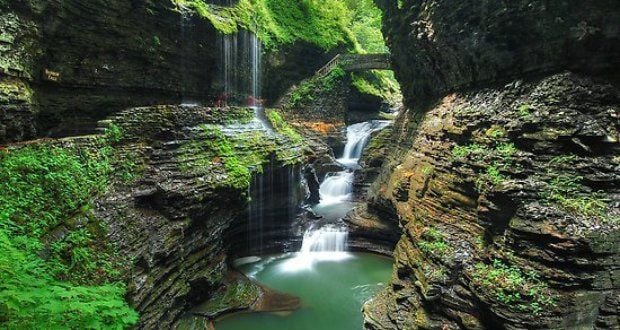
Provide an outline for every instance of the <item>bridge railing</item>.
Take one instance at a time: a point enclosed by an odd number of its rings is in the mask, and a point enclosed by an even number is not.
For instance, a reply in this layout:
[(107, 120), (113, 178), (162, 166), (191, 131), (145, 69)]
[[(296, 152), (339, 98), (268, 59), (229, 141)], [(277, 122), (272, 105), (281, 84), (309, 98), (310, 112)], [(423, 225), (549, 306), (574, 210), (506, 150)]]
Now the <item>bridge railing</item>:
[(328, 62), (328, 63), (318, 70), (317, 69), (316, 75), (319, 76), (324, 76), (326, 75), (338, 65), (343, 55), (339, 54), (338, 54)]
[(354, 71), (374, 69), (391, 69), (391, 59), (389, 54), (338, 54), (325, 65), (316, 72), (316, 75), (321, 77), (326, 75), (339, 65), (346, 71)]

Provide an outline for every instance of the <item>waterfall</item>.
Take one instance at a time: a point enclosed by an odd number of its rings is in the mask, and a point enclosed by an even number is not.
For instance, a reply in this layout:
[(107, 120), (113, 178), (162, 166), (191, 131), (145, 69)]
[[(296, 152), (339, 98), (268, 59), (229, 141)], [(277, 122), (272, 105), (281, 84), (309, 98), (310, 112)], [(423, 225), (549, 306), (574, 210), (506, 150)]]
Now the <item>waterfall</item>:
[(346, 251), (346, 245), (348, 233), (346, 229), (333, 225), (328, 225), (315, 230), (308, 230), (304, 235), (301, 250), (297, 254), (295, 258), (291, 258), (281, 265), (281, 271), (286, 272), (295, 272), (312, 269), (313, 265), (317, 262), (332, 261), (339, 261), (347, 259), (351, 257)]
[[(347, 141), (343, 155), (338, 162), (345, 166), (345, 170), (335, 173), (329, 174), (319, 187), (320, 201), (314, 208), (315, 212), (328, 220), (338, 220), (348, 213), (351, 207), (349, 201), (352, 197), (355, 170), (359, 168), (359, 160), (365, 147), (373, 133), (386, 127), (391, 122), (387, 121), (369, 121), (348, 126), (347, 131)], [(291, 259), (282, 265), (282, 271), (291, 272), (310, 269), (316, 261), (336, 261), (350, 257), (346, 251), (347, 233), (346, 228), (331, 224), (318, 228), (311, 228), (306, 231), (303, 237), (302, 246), (296, 257)]]
[(343, 171), (330, 175), (324, 180), (319, 189), (321, 200), (320, 199), (319, 209), (323, 206), (343, 202), (351, 199), (353, 188), (354, 174), (354, 170), (358, 169), (361, 156), (364, 148), (367, 144), (372, 134), (373, 133), (382, 129), (389, 125), (390, 121), (382, 121), (375, 120), (354, 124), (347, 127), (347, 140), (344, 151), (343, 156), (337, 160), (341, 164), (346, 167)]
[(261, 76), (262, 70), (261, 66), (262, 60), (262, 47), (261, 43), (255, 33), (250, 33), (249, 40), (250, 55), (251, 69), (251, 95), (254, 101), (254, 104), (248, 104), (258, 106), (260, 102), (256, 102), (261, 98)]
[(315, 252), (346, 252), (347, 231), (342, 228), (340, 228), (333, 226), (326, 226), (314, 231), (309, 231), (305, 233), (300, 253), (303, 255)]
[(320, 203), (327, 205), (342, 202), (351, 198), (353, 187), (354, 173), (347, 170), (333, 174), (326, 178), (319, 188), (320, 198), (321, 198)]
[(347, 142), (345, 146), (344, 152), (342, 157), (338, 159), (338, 162), (347, 167), (353, 168), (357, 167), (363, 151), (373, 133), (382, 129), (389, 125), (390, 121), (385, 121), (373, 120), (375, 121), (370, 121), (354, 124), (347, 127)]

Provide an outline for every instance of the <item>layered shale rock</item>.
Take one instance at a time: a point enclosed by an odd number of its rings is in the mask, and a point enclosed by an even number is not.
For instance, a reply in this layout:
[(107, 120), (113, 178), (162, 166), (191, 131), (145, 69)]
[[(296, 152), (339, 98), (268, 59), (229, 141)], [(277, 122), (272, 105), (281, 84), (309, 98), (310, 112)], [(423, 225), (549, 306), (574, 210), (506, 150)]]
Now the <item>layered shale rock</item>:
[(540, 73), (551, 73), (566, 69), (582, 72), (595, 72), (610, 74), (609, 68), (617, 68), (620, 61), (620, 33), (617, 25), (620, 20), (619, 4), (613, 0), (576, 2), (572, 1), (552, 1), (544, 2), (523, 0), (494, 2), (430, 0), (423, 1), (409, 0), (397, 1), (375, 0), (384, 11), (384, 32), (393, 57), (393, 65), (404, 95), (409, 106), (431, 102), (451, 91), (520, 78), (526, 75)]
[[(232, 223), (247, 221), (247, 190), (252, 176), (265, 164), (265, 172), (302, 161), (299, 145), (278, 134), (269, 132), (256, 123), (251, 108), (218, 108), (167, 106), (128, 109), (100, 124), (109, 131), (121, 131), (116, 148), (122, 151), (117, 162), (131, 164), (139, 169), (139, 176), (129, 184), (120, 182), (96, 203), (95, 214), (108, 225), (110, 238), (129, 261), (128, 288), (129, 301), (141, 313), (140, 328), (153, 328), (167, 327), (178, 321), (182, 313), (196, 303), (215, 298), (227, 281), (227, 259), (229, 243), (224, 242)], [(230, 167), (237, 159), (242, 159), (245, 168)], [(237, 171), (247, 170), (240, 177)]]
[(620, 95), (617, 78), (619, 5), (611, 2), (556, 2), (504, 1), (481, 4), (473, 1), (458, 3), (435, 1), (384, 2), (385, 28), (394, 57), (394, 65), (409, 108), (401, 114), (394, 125), (389, 156), (371, 190), (369, 208), (389, 212), (398, 219), (403, 233), (394, 253), (396, 264), (391, 284), (364, 307), (366, 329), (521, 329), (543, 328), (562, 329), (618, 329), (618, 304), (620, 273), (620, 176)]
[(56, 0), (52, 1), (0, 1), (0, 143), (20, 140), (47, 135), (71, 135), (92, 131), (96, 121), (129, 106), (165, 103), (179, 103), (183, 97), (194, 99), (208, 98), (211, 91), (211, 83), (215, 76), (216, 33), (209, 23), (198, 18), (185, 17), (172, 1), (77, 1)]

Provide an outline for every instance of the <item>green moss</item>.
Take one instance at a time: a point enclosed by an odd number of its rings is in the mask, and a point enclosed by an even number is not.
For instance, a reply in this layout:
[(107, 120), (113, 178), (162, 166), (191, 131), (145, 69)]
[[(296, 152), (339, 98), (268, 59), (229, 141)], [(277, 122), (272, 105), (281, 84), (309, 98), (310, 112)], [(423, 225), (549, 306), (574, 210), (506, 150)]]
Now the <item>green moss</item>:
[(274, 128), (279, 134), (283, 135), (289, 139), (293, 142), (297, 144), (301, 144), (303, 139), (301, 135), (298, 133), (291, 127), (288, 124), (276, 110), (271, 109), (267, 112), (267, 116)]
[[(46, 145), (0, 150), (0, 257), (0, 322), (9, 322), (9, 328), (30, 328), (40, 326), (76, 328), (95, 327), (126, 327), (137, 322), (137, 315), (124, 301), (124, 288), (121, 284), (108, 283), (118, 277), (118, 266), (114, 264), (115, 257), (110, 245), (104, 243), (105, 230), (96, 219), (91, 220), (90, 199), (106, 190), (112, 168), (110, 164), (111, 148), (102, 146), (98, 149), (84, 149), (62, 148)], [(67, 234), (51, 242), (44, 243), (43, 238), (61, 224), (68, 228)]]
[(33, 95), (33, 91), (26, 83), (21, 80), (13, 78), (3, 77), (5, 78), (0, 78), (0, 104), (15, 103), (31, 103)]
[(489, 138), (497, 139), (505, 137), (507, 133), (505, 129), (501, 127), (498, 126), (494, 126), (490, 128), (485, 132), (486, 136), (491, 137)]
[[(293, 130), (281, 119), (275, 121), (274, 127), (283, 137), (270, 136), (260, 131), (254, 131), (238, 132), (233, 135), (225, 135), (219, 127), (214, 125), (201, 125), (201, 134), (192, 141), (182, 146), (179, 164), (181, 170), (194, 172), (210, 176), (224, 175), (224, 179), (211, 182), (216, 187), (228, 187), (245, 191), (249, 185), (253, 173), (262, 173), (264, 164), (270, 162), (273, 154), (279, 160), (297, 162), (300, 157), (300, 148), (295, 148), (292, 144), (301, 145), (301, 136)], [(268, 117), (273, 121), (274, 116), (270, 111)]]
[(216, 292), (210, 300), (196, 309), (202, 314), (213, 315), (213, 316), (218, 315), (228, 310), (243, 309), (249, 308), (258, 298), (260, 294), (260, 290), (259, 287), (248, 280), (240, 279), (227, 285), (224, 290)]
[(505, 305), (509, 308), (521, 312), (528, 312), (537, 315), (547, 309), (555, 306), (556, 302), (546, 284), (540, 280), (539, 275), (534, 271), (525, 271), (513, 265), (508, 265), (500, 260), (494, 259), (490, 265), (482, 263), (477, 263), (472, 274), (472, 280), (476, 286), (481, 287), (486, 292), (490, 292), (496, 301)]
[(299, 87), (292, 92), (290, 100), (290, 106), (297, 107), (310, 102), (314, 100), (314, 96), (321, 93), (325, 94), (331, 92), (340, 83), (346, 78), (346, 73), (342, 68), (336, 67), (330, 71), (326, 76), (316, 76), (306, 80), (302, 81)]

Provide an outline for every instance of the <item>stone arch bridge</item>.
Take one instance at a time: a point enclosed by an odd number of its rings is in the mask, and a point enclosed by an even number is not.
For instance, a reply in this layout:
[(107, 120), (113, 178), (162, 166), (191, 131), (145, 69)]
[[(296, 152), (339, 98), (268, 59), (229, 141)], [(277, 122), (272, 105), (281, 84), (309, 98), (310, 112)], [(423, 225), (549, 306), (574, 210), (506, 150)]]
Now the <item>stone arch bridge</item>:
[(336, 67), (340, 67), (346, 71), (355, 71), (378, 70), (392, 70), (391, 58), (390, 54), (338, 54), (324, 66), (317, 71), (317, 75), (322, 76), (326, 75)]

